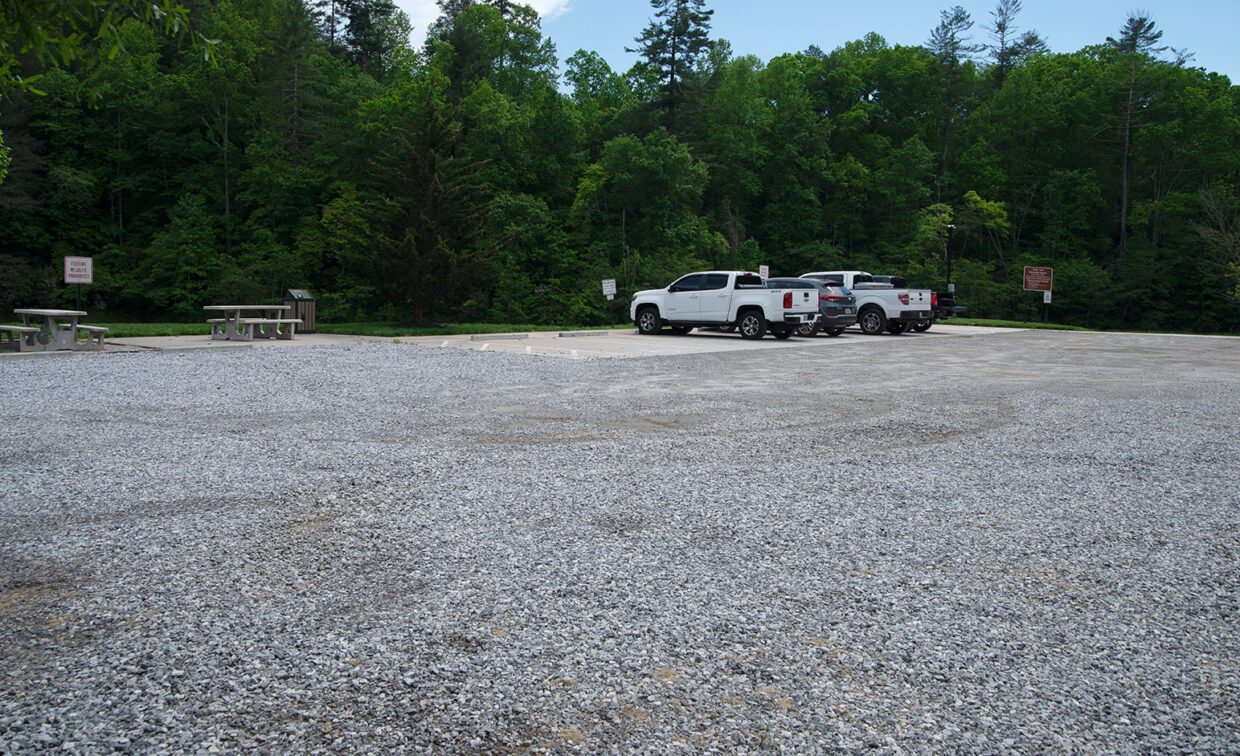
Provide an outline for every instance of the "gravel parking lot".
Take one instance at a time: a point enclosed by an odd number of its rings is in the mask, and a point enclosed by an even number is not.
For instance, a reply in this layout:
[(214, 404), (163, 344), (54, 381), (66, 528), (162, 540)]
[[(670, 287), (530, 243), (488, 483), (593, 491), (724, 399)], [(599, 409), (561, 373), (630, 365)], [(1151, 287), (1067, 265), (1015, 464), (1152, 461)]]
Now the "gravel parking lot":
[(0, 752), (71, 752), (748, 753), (916, 752), (1237, 753), (1240, 742), (1240, 339), (1025, 331), (950, 336), (934, 331), (897, 337), (848, 335), (795, 347), (601, 361), (380, 343), (177, 353), (124, 353), (0, 361), (10, 399), (0, 446)]

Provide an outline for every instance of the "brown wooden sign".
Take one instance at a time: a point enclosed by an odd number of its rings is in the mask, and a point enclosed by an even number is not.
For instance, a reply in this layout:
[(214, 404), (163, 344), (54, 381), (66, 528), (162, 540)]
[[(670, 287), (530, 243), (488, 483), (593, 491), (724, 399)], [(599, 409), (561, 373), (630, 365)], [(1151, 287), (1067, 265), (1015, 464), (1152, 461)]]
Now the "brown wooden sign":
[(1045, 291), (1052, 291), (1053, 268), (1049, 267), (1042, 267), (1026, 266), (1024, 269), (1024, 281), (1023, 286), (1024, 290)]

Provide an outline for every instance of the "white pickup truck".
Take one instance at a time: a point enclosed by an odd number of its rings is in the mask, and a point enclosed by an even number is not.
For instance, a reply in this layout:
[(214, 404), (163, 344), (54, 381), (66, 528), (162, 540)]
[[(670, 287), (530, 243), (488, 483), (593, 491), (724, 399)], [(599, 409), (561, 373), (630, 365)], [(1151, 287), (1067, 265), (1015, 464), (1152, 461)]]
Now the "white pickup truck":
[(630, 314), (641, 334), (656, 334), (667, 324), (674, 333), (686, 333), (695, 327), (737, 328), (745, 339), (761, 339), (768, 331), (778, 339), (789, 338), (799, 326), (815, 323), (820, 315), (817, 289), (766, 289), (762, 278), (756, 273), (740, 271), (708, 271), (688, 274), (678, 279), (666, 288), (639, 291), (634, 294), (630, 307)]
[(915, 324), (932, 322), (933, 316), (933, 293), (929, 290), (894, 288), (890, 283), (876, 283), (871, 275), (863, 271), (822, 271), (803, 274), (801, 278), (813, 279), (840, 284), (851, 290), (856, 297), (857, 323), (864, 333), (872, 335), (880, 334), (885, 330), (893, 334), (900, 334)]

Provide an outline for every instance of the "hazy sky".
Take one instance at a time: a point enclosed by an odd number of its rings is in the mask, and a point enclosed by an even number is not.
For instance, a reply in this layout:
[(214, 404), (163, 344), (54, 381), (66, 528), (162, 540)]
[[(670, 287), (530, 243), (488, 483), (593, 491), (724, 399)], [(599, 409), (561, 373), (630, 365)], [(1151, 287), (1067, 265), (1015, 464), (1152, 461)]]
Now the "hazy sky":
[[(939, 21), (940, 11), (957, 3), (946, 0), (938, 4), (921, 0), (853, 0), (846, 2), (799, 0), (707, 0), (705, 7), (715, 10), (710, 37), (729, 40), (736, 55), (753, 54), (765, 61), (780, 54), (800, 51), (815, 43), (826, 52), (874, 30), (891, 44), (914, 45), (923, 44)], [(1240, 0), (1025, 0), (1017, 22), (1020, 31), (1037, 30), (1056, 52), (1071, 52), (1116, 35), (1130, 14), (1139, 11), (1151, 17), (1164, 33), (1162, 44), (1196, 53), (1190, 65), (1226, 74), (1240, 84)], [(534, 0), (528, 3), (542, 15), (542, 33), (555, 43), (561, 62), (580, 48), (597, 52), (620, 74), (629, 69), (638, 57), (625, 51), (654, 16), (648, 0)], [(427, 26), (439, 14), (434, 0), (395, 0), (414, 23), (414, 42), (420, 45)], [(995, 1), (962, 0), (959, 4), (972, 14), (974, 42), (986, 42)]]

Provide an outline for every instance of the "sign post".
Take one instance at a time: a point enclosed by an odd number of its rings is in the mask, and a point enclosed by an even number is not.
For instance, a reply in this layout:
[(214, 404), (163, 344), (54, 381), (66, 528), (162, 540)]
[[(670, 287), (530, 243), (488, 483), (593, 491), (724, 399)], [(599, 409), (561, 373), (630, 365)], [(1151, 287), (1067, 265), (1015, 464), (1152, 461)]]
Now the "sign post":
[(1053, 267), (1046, 267), (1027, 266), (1024, 268), (1023, 289), (1029, 291), (1040, 291), (1044, 293), (1044, 322), (1048, 319), (1049, 307), (1051, 300), (1053, 277)]
[[(616, 292), (616, 279), (604, 279), (602, 282), (602, 291), (608, 301), (610, 302), (614, 299)], [(613, 309), (609, 305), (608, 307), (609, 311)]]
[(93, 284), (93, 257), (64, 256), (64, 280), (66, 284), (72, 283), (77, 284), (76, 295), (76, 309), (81, 310), (80, 296), (82, 283)]

